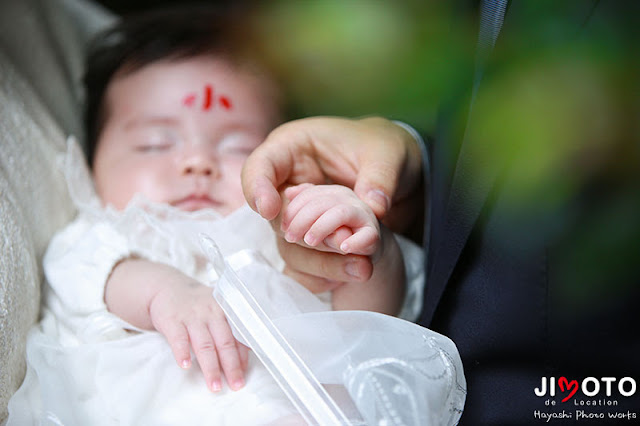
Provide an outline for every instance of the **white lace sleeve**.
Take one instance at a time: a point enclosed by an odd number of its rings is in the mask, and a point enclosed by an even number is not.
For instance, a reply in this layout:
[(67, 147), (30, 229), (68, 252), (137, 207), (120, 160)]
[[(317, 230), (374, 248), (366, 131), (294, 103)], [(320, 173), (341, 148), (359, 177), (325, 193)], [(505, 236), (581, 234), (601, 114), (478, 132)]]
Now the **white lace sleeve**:
[(81, 216), (56, 235), (52, 240), (43, 259), (44, 272), (48, 287), (45, 307), (51, 309), (58, 317), (82, 317), (106, 310), (104, 299), (104, 286), (115, 264), (131, 254), (126, 239), (105, 222), (95, 222)]
[(406, 293), (402, 307), (398, 317), (410, 321), (414, 322), (418, 319), (422, 306), (425, 275), (424, 262), (424, 253), (421, 247), (404, 237), (399, 235), (394, 235), (403, 255), (406, 279)]

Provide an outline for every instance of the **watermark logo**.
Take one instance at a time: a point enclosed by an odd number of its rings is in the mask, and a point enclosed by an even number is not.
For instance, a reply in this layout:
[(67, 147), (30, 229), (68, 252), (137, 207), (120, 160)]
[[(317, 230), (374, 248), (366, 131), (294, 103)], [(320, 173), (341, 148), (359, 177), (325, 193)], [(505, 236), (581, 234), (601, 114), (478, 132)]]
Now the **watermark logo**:
[[(540, 385), (533, 390), (536, 396), (544, 399), (545, 410), (538, 409), (533, 412), (534, 419), (541, 420), (547, 422), (560, 419), (573, 419), (577, 421), (583, 420), (598, 419), (637, 420), (638, 413), (618, 407), (619, 400), (635, 396), (637, 389), (637, 384), (635, 379), (631, 377), (618, 378), (614, 377), (586, 377), (580, 381), (562, 376), (560, 377), (542, 377)], [(562, 411), (554, 411), (552, 407), (556, 407)], [(575, 407), (575, 410), (570, 410), (571, 406)]]
[[(617, 382), (617, 391), (621, 396), (628, 397), (632, 396), (636, 393), (637, 385), (635, 380), (630, 377), (624, 377), (619, 380), (614, 377), (603, 377), (599, 379), (592, 377), (588, 377), (583, 380), (581, 384), (576, 380), (570, 380), (563, 376), (557, 379), (557, 387), (562, 394), (567, 394), (562, 400), (563, 403), (571, 399), (577, 392), (580, 388), (585, 397), (597, 397), (604, 388), (604, 393), (607, 397), (611, 397), (613, 393), (613, 389)], [(539, 397), (549, 396), (556, 397), (556, 377), (542, 377), (540, 387), (535, 388), (534, 392)]]

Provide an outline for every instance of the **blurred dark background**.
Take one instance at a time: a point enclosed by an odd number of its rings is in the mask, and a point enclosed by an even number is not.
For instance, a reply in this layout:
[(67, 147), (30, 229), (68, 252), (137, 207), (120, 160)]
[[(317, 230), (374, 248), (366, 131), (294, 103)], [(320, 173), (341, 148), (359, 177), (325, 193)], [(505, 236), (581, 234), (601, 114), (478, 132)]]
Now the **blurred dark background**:
[[(184, 3), (184, 1), (174, 0), (133, 0), (135, 1), (127, 0), (99, 0), (98, 2), (113, 12), (120, 15), (128, 13), (147, 10), (153, 8), (162, 7), (170, 5), (178, 5)], [(194, 1), (189, 1), (189, 3), (231, 3), (231, 0), (196, 0)]]

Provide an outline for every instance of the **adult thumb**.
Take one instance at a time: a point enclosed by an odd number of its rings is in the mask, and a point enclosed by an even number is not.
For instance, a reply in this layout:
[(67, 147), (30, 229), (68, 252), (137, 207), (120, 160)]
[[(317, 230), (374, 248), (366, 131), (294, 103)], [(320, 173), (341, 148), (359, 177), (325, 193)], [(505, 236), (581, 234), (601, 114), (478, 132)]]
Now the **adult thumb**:
[(398, 172), (397, 167), (393, 166), (390, 162), (372, 162), (363, 163), (357, 175), (354, 190), (357, 196), (371, 208), (378, 219), (382, 219), (391, 207), (393, 197), (396, 191), (398, 182)]

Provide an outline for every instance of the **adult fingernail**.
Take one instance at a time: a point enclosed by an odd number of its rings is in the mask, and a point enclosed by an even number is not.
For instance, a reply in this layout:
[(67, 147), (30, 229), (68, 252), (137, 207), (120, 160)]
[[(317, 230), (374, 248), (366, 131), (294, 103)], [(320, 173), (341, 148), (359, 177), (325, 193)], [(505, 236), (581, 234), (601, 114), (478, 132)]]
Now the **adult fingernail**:
[(360, 273), (358, 266), (358, 262), (356, 261), (348, 261), (345, 266), (345, 270), (346, 274), (354, 278), (359, 279), (361, 278)]
[(262, 211), (261, 207), (262, 203), (262, 199), (261, 198), (257, 198), (255, 203), (256, 205), (256, 209), (258, 213), (262, 216)]
[(382, 191), (377, 189), (376, 190), (372, 190), (367, 193), (367, 200), (370, 205), (372, 204), (379, 207), (380, 210), (386, 212), (390, 208), (391, 202), (390, 198)]

